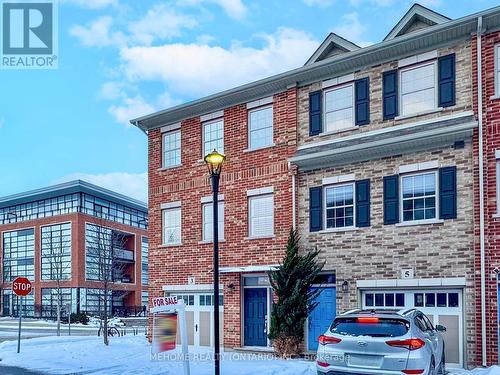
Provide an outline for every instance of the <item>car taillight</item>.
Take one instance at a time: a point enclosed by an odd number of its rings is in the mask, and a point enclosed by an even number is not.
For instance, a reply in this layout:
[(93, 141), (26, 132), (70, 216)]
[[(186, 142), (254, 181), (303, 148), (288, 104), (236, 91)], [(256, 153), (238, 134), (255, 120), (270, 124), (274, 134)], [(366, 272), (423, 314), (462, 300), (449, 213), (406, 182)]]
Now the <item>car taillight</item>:
[(425, 345), (424, 341), (418, 338), (410, 338), (412, 339), (397, 340), (387, 341), (386, 344), (393, 347), (400, 347), (405, 348), (411, 351), (412, 350), (416, 350), (421, 348)]
[(359, 317), (358, 319), (357, 317), (357, 322), (360, 323), (365, 323), (370, 324), (379, 323), (379, 318), (377, 317)]
[(319, 344), (323, 345), (332, 344), (336, 344), (342, 341), (341, 340), (341, 339), (334, 337), (322, 335), (318, 337)]
[(328, 363), (320, 361), (317, 361), (317, 365), (321, 367), (328, 367), (329, 365)]
[(417, 369), (413, 370), (402, 370), (403, 373), (408, 374), (423, 374), (424, 372), (424, 370), (422, 369)]

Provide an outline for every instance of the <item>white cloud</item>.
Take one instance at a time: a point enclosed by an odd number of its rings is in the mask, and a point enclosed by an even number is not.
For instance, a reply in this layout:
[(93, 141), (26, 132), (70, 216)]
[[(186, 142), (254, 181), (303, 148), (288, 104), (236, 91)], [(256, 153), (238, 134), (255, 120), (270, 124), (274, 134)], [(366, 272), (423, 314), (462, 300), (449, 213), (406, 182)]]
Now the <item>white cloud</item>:
[(141, 116), (149, 114), (155, 111), (156, 109), (153, 105), (149, 104), (142, 96), (138, 95), (132, 97), (126, 96), (122, 99), (120, 104), (110, 106), (108, 110), (110, 114), (114, 117), (117, 122), (126, 126), (127, 127), (131, 127), (130, 120)]
[(333, 28), (333, 32), (347, 39), (352, 41), (362, 47), (372, 44), (372, 42), (364, 41), (363, 36), (366, 28), (359, 20), (359, 16), (357, 12), (352, 12), (342, 16), (341, 23), (337, 26)]
[(99, 9), (110, 6), (117, 6), (118, 4), (118, 0), (63, 0), (60, 2), (70, 4), (85, 8), (92, 9)]
[(193, 28), (198, 25), (197, 21), (193, 18), (176, 12), (171, 6), (167, 6), (163, 4), (159, 4), (150, 9), (145, 16), (140, 20), (131, 24), (129, 28), (132, 34), (132, 38), (136, 41), (142, 44), (150, 45), (155, 38), (164, 39), (168, 39), (179, 36), (183, 28)]
[(121, 56), (125, 75), (131, 81), (160, 81), (166, 83), (171, 91), (189, 95), (204, 95), (263, 78), (283, 71), (301, 66), (318, 46), (318, 42), (305, 32), (287, 28), (281, 28), (275, 34), (258, 35), (264, 42), (261, 48), (243, 46), (241, 43), (234, 43), (228, 48), (195, 43), (189, 44), (178, 43), (152, 47), (139, 46), (121, 49)]
[(147, 186), (148, 180), (147, 173), (140, 173), (113, 172), (109, 173), (99, 174), (75, 173), (67, 175), (52, 181), (52, 185), (75, 180), (82, 180), (99, 186), (125, 195), (142, 201), (147, 203)]
[(70, 27), (70, 34), (80, 40), (81, 44), (87, 47), (104, 47), (109, 46), (122, 45), (125, 43), (126, 39), (125, 35), (119, 31), (112, 31), (113, 19), (108, 16), (104, 16), (97, 19), (86, 26), (77, 25)]
[(98, 98), (106, 100), (114, 100), (119, 98), (122, 97), (123, 93), (123, 84), (119, 82), (115, 82), (111, 81), (110, 82), (106, 82), (102, 84), (98, 95)]
[(308, 6), (317, 6), (321, 8), (325, 8), (330, 6), (333, 5), (334, 1), (335, 0), (303, 0), (304, 4), (305, 4)]
[(240, 20), (246, 16), (248, 9), (241, 0), (178, 0), (177, 4), (184, 6), (200, 6), (203, 4), (214, 4), (220, 6), (229, 17)]

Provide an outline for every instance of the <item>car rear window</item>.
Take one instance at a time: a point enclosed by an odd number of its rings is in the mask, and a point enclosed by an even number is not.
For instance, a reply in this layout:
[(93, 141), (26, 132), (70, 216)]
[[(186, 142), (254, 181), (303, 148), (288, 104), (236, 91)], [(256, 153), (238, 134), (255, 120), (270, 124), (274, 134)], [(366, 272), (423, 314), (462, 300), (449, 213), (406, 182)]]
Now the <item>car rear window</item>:
[(396, 337), (405, 335), (409, 329), (409, 323), (403, 320), (382, 318), (378, 319), (375, 318), (368, 322), (361, 321), (356, 318), (336, 318), (329, 330), (335, 334), (347, 336), (360, 336), (383, 337)]

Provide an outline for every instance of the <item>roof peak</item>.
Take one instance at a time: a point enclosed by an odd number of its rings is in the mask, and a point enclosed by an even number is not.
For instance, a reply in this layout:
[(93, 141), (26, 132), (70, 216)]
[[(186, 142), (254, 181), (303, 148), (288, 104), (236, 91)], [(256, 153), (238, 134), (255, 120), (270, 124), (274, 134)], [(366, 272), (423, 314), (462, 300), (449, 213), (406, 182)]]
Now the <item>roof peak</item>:
[(341, 36), (331, 31), (329, 34), (313, 54), (307, 61), (304, 65), (306, 66), (314, 63), (345, 52), (351, 52), (361, 48), (361, 47)]

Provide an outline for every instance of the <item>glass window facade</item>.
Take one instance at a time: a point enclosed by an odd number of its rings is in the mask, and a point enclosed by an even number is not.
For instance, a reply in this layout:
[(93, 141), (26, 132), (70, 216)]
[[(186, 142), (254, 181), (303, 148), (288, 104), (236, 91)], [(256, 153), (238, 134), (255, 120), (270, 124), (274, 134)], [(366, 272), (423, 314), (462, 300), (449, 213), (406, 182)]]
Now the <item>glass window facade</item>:
[[(18, 316), (18, 309), (19, 297), (13, 293), (11, 289), (6, 289), (2, 291), (2, 316)], [(30, 294), (25, 297), (22, 297), (21, 301), (23, 310), (23, 316), (31, 317), (35, 316), (35, 294), (33, 290)]]
[(215, 150), (222, 154), (224, 153), (224, 123), (222, 119), (214, 121), (205, 123), (204, 122), (203, 126), (204, 156)]
[(2, 239), (3, 247), (3, 282), (11, 282), (15, 277), (22, 276), (34, 281), (34, 229), (30, 229), (26, 229), (3, 233)]
[(249, 111), (248, 117), (249, 119), (249, 149), (254, 149), (266, 147), (273, 145), (273, 106), (266, 106), (268, 107), (259, 108)]
[(352, 127), (354, 126), (354, 95), (353, 93), (354, 89), (352, 84), (349, 85), (325, 91), (324, 96), (325, 115), (324, 120), (325, 124), (324, 128), (326, 132), (339, 130)]
[(66, 223), (49, 226), (41, 227), (41, 276), (42, 280), (66, 280), (71, 279), (71, 223)]
[(133, 226), (147, 230), (147, 221), (148, 215), (146, 210), (142, 211), (117, 203), (108, 200), (102, 199), (86, 193), (74, 193), (38, 201), (1, 208), (0, 209), (0, 224), (12, 223), (78, 212), (82, 213), (127, 225)]
[[(86, 288), (80, 288), (80, 311), (88, 313), (92, 315), (97, 315), (103, 310), (105, 298), (104, 297), (104, 291), (100, 289)], [(107, 306), (108, 304), (108, 314), (111, 313), (112, 292), (108, 290)]]
[(143, 285), (147, 285), (148, 283), (149, 276), (148, 269), (148, 263), (149, 253), (148, 238), (146, 237), (142, 237), (141, 242), (141, 271), (142, 269), (141, 276), (141, 281)]
[(149, 293), (146, 291), (142, 291), (141, 294), (141, 305), (147, 307), (149, 302), (148, 303)]
[(73, 297), (71, 288), (60, 288), (60, 291), (56, 288), (43, 288), (41, 291), (42, 317), (53, 318), (57, 317), (57, 312), (58, 300), (59, 298), (59, 304), (61, 311), (61, 316), (67, 316), (66, 304), (71, 304), (73, 308)]
[(104, 272), (111, 271), (111, 266), (100, 266), (106, 263), (111, 264), (112, 246), (112, 231), (111, 229), (87, 223), (86, 226), (85, 238), (86, 250), (86, 268), (85, 272), (87, 280), (103, 280), (105, 275)]

